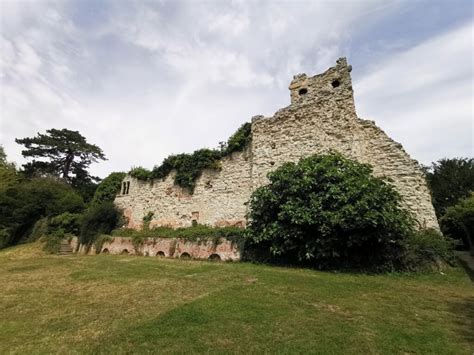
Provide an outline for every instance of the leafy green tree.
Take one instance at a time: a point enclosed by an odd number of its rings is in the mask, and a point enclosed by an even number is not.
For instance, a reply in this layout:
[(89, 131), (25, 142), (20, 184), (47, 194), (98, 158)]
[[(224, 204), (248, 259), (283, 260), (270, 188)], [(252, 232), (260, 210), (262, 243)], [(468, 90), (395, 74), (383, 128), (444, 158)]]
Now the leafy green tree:
[(442, 159), (434, 163), (427, 168), (426, 175), (428, 184), (432, 194), (433, 204), (438, 218), (442, 216), (448, 207), (456, 204), (459, 200), (468, 196), (474, 191), (474, 159), (470, 158), (455, 158), (453, 159)]
[(122, 181), (126, 175), (125, 173), (121, 172), (113, 172), (104, 179), (101, 182), (98, 186), (94, 194), (92, 201), (92, 205), (95, 205), (106, 202), (113, 202), (116, 196), (120, 191)]
[(49, 178), (36, 178), (24, 181), (12, 188), (0, 194), (0, 230), (4, 231), (3, 246), (16, 244), (21, 240), (26, 240), (31, 232), (33, 226), (39, 219), (59, 215), (65, 212), (76, 213), (81, 212), (85, 207), (82, 197), (69, 185), (60, 180)]
[(100, 234), (110, 234), (113, 229), (117, 227), (120, 221), (121, 213), (112, 202), (106, 202), (91, 207), (84, 213), (80, 231), (80, 241), (82, 244), (91, 245)]
[(14, 164), (7, 161), (6, 155), (2, 146), (0, 146), (0, 193), (13, 186), (18, 183), (18, 175)]
[(286, 261), (307, 263), (322, 268), (369, 268), (373, 269), (392, 268), (399, 262), (404, 252), (404, 242), (414, 229), (413, 221), (409, 214), (400, 207), (400, 196), (392, 187), (381, 179), (372, 176), (372, 167), (349, 160), (337, 154), (309, 156), (296, 163), (287, 163), (268, 175), (271, 184), (259, 188), (251, 195), (247, 247), (255, 257)]
[(454, 239), (462, 240), (465, 246), (471, 250), (471, 254), (474, 255), (474, 193), (468, 197), (460, 200), (456, 205), (448, 207), (440, 222), (441, 228), (444, 234)]
[[(33, 161), (23, 165), (26, 176), (54, 176), (59, 177), (76, 187), (91, 183), (99, 180), (99, 178), (91, 176), (87, 170), (91, 164), (106, 159), (104, 154), (98, 146), (88, 143), (85, 138), (77, 131), (73, 131), (66, 129), (50, 129), (44, 134), (38, 133), (36, 137), (18, 139), (14, 140), (19, 144), (24, 145), (26, 149), (22, 151), (22, 155), (26, 158), (33, 158)], [(34, 160), (37, 158), (42, 160)]]

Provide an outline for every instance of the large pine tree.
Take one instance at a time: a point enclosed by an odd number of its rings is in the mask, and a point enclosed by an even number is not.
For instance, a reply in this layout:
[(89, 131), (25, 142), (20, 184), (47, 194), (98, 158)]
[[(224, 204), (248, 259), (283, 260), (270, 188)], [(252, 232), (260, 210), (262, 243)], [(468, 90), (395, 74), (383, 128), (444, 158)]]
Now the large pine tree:
[(14, 139), (19, 144), (24, 145), (26, 149), (22, 151), (22, 155), (27, 158), (33, 158), (33, 161), (23, 165), (25, 174), (31, 176), (41, 176), (50, 175), (61, 178), (76, 187), (85, 185), (100, 179), (90, 175), (88, 171), (90, 164), (102, 160), (106, 160), (105, 155), (99, 147), (86, 141), (86, 138), (77, 131), (73, 131), (66, 129), (51, 129), (46, 131), (46, 134), (38, 133), (37, 136), (30, 138)]

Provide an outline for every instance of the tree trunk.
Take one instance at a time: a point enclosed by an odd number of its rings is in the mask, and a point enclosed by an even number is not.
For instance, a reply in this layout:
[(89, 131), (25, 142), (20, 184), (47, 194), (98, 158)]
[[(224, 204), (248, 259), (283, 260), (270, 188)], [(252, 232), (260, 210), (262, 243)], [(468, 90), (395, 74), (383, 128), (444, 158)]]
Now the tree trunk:
[(63, 174), (62, 178), (66, 180), (70, 179), (69, 178), (69, 174), (71, 165), (74, 159), (74, 155), (72, 151), (68, 151), (66, 158), (65, 164), (63, 170)]

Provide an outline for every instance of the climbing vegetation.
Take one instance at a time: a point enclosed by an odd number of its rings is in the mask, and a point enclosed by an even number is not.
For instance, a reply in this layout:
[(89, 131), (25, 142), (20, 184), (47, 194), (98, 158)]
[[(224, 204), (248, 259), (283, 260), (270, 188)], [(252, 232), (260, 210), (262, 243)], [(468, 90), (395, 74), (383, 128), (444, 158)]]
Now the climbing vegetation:
[(182, 154), (172, 155), (166, 158), (160, 166), (155, 166), (151, 171), (141, 167), (132, 168), (129, 173), (131, 176), (140, 180), (151, 181), (155, 179), (165, 179), (171, 171), (175, 170), (176, 174), (174, 178), (174, 183), (179, 186), (186, 188), (192, 193), (195, 187), (195, 182), (205, 169), (220, 169), (220, 159), (235, 152), (244, 150), (251, 140), (251, 123), (245, 123), (224, 143), (220, 143), (220, 149), (202, 149), (194, 151), (192, 154)]
[(107, 202), (113, 202), (116, 196), (120, 191), (122, 181), (126, 174), (122, 172), (113, 172), (100, 182), (95, 191), (91, 204), (92, 205), (96, 205)]
[(112, 236), (123, 237), (130, 237), (137, 241), (142, 241), (147, 238), (180, 238), (197, 241), (198, 240), (216, 240), (223, 238), (240, 244), (243, 239), (244, 229), (237, 227), (214, 227), (198, 224), (190, 227), (173, 229), (169, 227), (164, 227), (144, 228), (140, 230), (128, 229), (123, 228), (117, 229), (112, 232)]

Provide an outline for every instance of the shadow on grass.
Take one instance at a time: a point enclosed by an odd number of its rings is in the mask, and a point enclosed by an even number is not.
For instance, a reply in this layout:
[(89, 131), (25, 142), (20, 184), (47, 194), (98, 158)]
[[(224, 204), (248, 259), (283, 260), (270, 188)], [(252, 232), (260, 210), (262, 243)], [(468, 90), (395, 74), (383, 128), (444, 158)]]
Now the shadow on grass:
[(449, 304), (450, 311), (454, 314), (453, 322), (456, 326), (458, 334), (459, 334), (474, 348), (474, 297), (469, 299), (465, 299), (461, 301), (453, 302)]
[(458, 262), (461, 267), (465, 270), (469, 277), (472, 282), (474, 282), (474, 270), (469, 266), (467, 261), (463, 259), (458, 256), (457, 259)]

